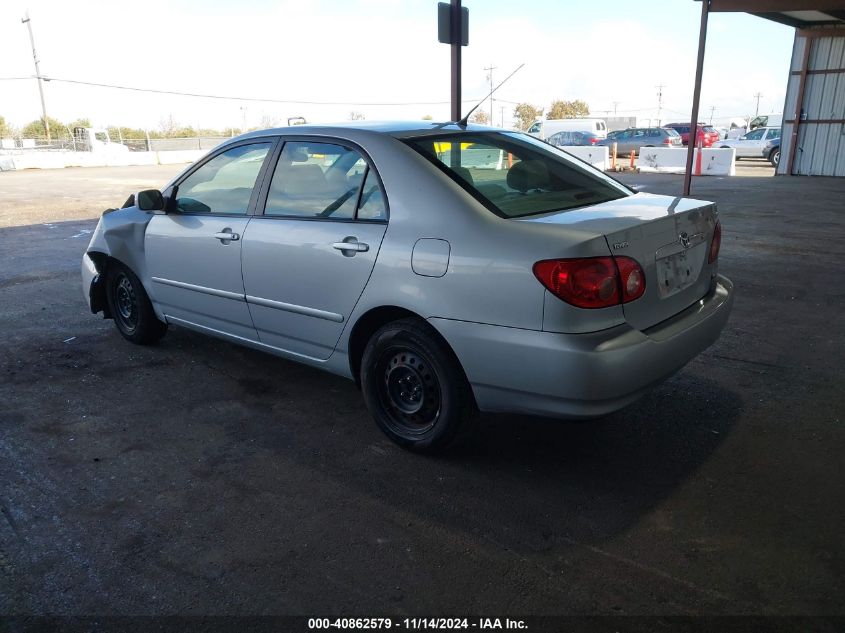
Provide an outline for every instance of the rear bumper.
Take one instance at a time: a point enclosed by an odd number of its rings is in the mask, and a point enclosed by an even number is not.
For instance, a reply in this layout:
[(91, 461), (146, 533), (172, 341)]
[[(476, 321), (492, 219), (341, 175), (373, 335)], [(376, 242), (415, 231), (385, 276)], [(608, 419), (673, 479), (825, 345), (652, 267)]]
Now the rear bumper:
[(604, 415), (619, 409), (634, 401), (647, 389), (669, 377), (717, 340), (728, 319), (733, 304), (733, 285), (726, 277), (718, 276), (707, 296), (668, 320), (643, 332), (624, 325), (589, 334), (563, 334), (510, 328), (434, 318), (430, 320), (451, 345), (461, 362), (473, 389), (479, 408), (484, 411), (516, 412), (567, 418), (589, 418)]

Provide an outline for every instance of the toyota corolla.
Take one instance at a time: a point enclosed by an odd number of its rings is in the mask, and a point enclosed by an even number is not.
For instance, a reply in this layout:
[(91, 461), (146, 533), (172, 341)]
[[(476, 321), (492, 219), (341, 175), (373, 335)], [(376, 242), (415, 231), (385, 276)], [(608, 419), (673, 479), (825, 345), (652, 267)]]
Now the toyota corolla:
[(257, 131), (227, 141), (159, 190), (133, 194), (121, 209), (104, 212), (82, 261), (83, 291), (92, 311), (113, 319), (121, 336), (136, 344), (151, 344), (163, 337), (169, 325), (181, 326), (324, 369), (356, 381), (375, 422), (395, 443), (419, 451), (437, 451), (456, 437), (479, 412), (516, 412), (566, 418), (595, 418), (629, 405), (648, 389), (669, 377), (717, 339), (731, 311), (733, 286), (717, 269), (722, 229), (714, 203), (638, 193), (558, 149), (521, 133), (482, 127), (424, 122), (293, 128)]

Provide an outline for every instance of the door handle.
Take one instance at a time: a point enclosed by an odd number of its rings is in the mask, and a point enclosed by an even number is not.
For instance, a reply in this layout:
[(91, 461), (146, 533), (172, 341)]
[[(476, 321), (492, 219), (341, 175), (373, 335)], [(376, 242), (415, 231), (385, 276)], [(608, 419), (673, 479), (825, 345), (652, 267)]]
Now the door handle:
[(358, 242), (356, 238), (345, 238), (349, 241), (336, 242), (332, 244), (332, 248), (342, 251), (345, 256), (352, 256), (357, 252), (367, 252), (369, 249), (369, 245), (362, 242)]
[(229, 230), (223, 230), (223, 231), (213, 234), (213, 237), (222, 241), (222, 242), (235, 241), (239, 240), (241, 236), (237, 233), (234, 233)]

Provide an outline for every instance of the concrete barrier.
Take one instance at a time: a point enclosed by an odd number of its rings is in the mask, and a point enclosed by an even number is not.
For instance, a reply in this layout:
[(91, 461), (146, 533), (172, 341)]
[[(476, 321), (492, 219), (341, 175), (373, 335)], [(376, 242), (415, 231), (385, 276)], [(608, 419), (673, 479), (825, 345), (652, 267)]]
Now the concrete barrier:
[(609, 148), (604, 146), (565, 146), (559, 148), (575, 157), (580, 159), (603, 171), (609, 169)]
[[(641, 147), (636, 165), (641, 172), (675, 173), (685, 173), (687, 154), (687, 148), (669, 148)], [(700, 150), (696, 148), (694, 152), (693, 163), (693, 175), (699, 175), (696, 170), (699, 152), (701, 152), (701, 175), (708, 175), (731, 176), (735, 175), (735, 149), (707, 148)]]
[(31, 169), (51, 169), (71, 167), (96, 167), (150, 165), (167, 165), (194, 162), (206, 154), (208, 150), (180, 150), (176, 151), (130, 152), (113, 153), (45, 151), (22, 151), (0, 155), (0, 171)]

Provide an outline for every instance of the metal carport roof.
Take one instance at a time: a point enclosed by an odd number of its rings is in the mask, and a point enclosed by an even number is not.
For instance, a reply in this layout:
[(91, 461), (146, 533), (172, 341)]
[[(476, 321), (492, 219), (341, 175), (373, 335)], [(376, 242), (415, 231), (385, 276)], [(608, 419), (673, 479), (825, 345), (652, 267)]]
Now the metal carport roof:
[[(697, 123), (699, 119), (699, 108), (703, 63), (706, 44), (707, 25), (709, 12), (743, 12), (801, 29), (820, 27), (827, 27), (837, 32), (845, 26), (845, 0), (696, 0), (702, 3), (699, 44), (692, 109), (690, 139), (697, 138)], [(683, 194), (689, 196), (695, 144), (691, 142), (688, 148)], [(800, 118), (800, 113), (791, 113), (797, 123)], [(792, 134), (797, 134), (797, 124)]]

